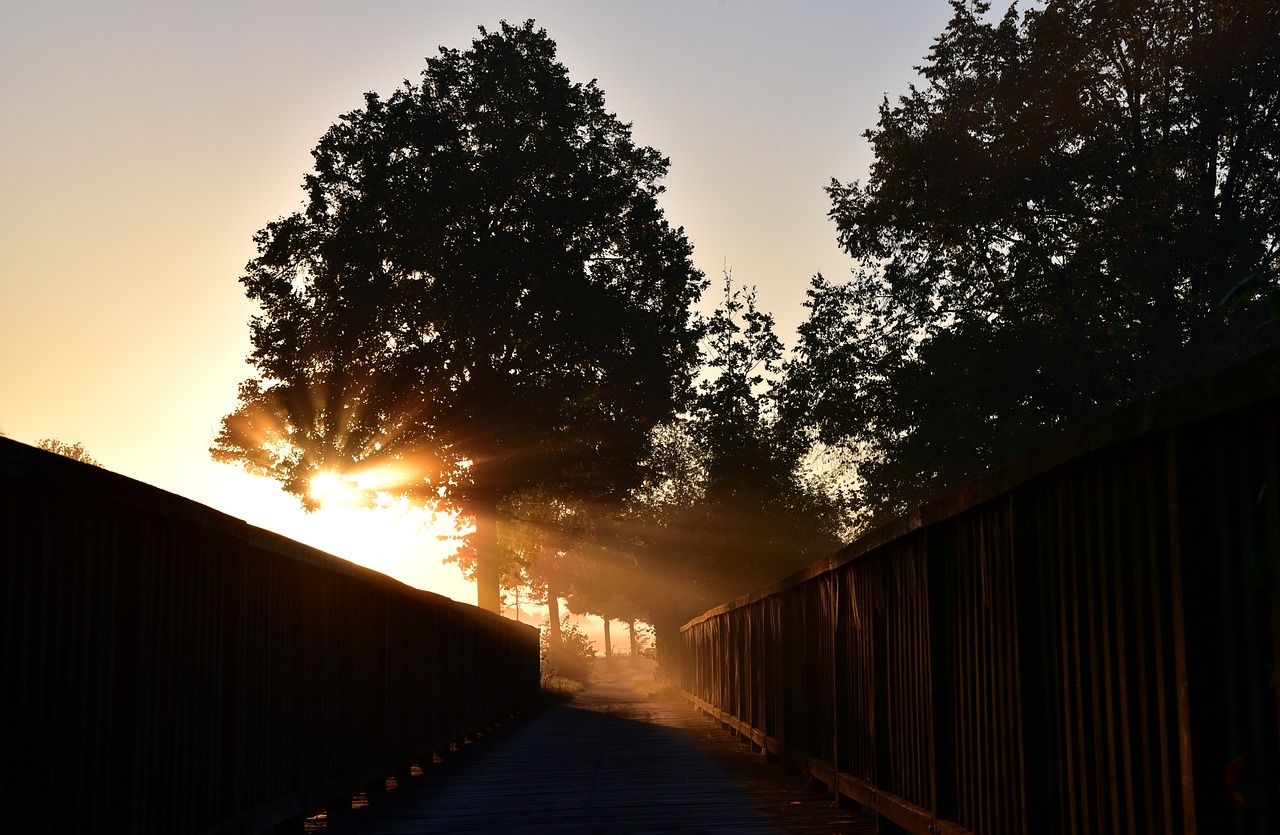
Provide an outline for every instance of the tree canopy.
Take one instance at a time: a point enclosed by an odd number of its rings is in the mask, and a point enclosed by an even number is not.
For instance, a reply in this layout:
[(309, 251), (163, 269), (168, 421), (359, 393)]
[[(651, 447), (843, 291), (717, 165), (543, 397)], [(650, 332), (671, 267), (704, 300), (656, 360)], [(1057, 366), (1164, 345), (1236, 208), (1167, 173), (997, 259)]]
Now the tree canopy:
[(876, 158), (866, 183), (832, 181), (829, 192), (840, 242), (857, 264), (849, 283), (815, 278), (790, 375), (789, 417), (822, 441), (851, 448), (860, 460), (864, 503), (880, 516), (891, 514), (1029, 448), (1065, 426), (1260, 347), (1276, 333), (1253, 330), (1264, 311), (1243, 306), (1225, 315), (1219, 302), (1244, 279), (1274, 285), (1280, 273), (1280, 7), (1264, 0), (1125, 0), (1117, 2), (1051, 0), (1030, 10), (993, 15), (986, 2), (956, 0), (954, 16), (920, 69), (925, 83), (881, 107), (878, 126), (866, 132)]
[(277, 480), (308, 504), (310, 481), (320, 472), (333, 471), (367, 491), (390, 491), (470, 514), (478, 523), (482, 605), (497, 608), (491, 516), (502, 497), (537, 485), (567, 497), (617, 498), (638, 481), (651, 428), (680, 409), (697, 359), (698, 327), (689, 309), (705, 285), (683, 231), (669, 226), (657, 201), (669, 162), (656, 150), (633, 143), (629, 126), (607, 111), (598, 85), (571, 82), (550, 37), (531, 22), (481, 32), (469, 50), (444, 49), (428, 61), (419, 84), (406, 83), (385, 99), (369, 92), (362, 109), (346, 114), (320, 139), (305, 185), (305, 208), (266, 226), (256, 237), (258, 252), (241, 281), (261, 310), (251, 327), (253, 376), (241, 386), (237, 409), (223, 420), (211, 454)]

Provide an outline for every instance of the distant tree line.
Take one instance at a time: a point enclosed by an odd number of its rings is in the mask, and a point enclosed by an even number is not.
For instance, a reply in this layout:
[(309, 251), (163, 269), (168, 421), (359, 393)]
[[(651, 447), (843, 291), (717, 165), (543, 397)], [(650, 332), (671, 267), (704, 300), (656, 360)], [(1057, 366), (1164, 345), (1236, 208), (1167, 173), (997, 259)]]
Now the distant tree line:
[(242, 385), (237, 410), (223, 420), (213, 456), (278, 480), (307, 504), (315, 475), (333, 471), (368, 492), (403, 495), (474, 521), (475, 531), (454, 559), (479, 583), (481, 604), (497, 609), (500, 588), (550, 606), (550, 642), (560, 640), (559, 601), (579, 612), (654, 624), (661, 649), (686, 617), (787, 574), (834, 548), (850, 532), (893, 516), (1099, 412), (1277, 341), (1263, 299), (1280, 299), (1280, 142), (1280, 9), (1263, 0), (1052, 2), (994, 15), (986, 2), (955, 0), (953, 17), (920, 68), (923, 84), (881, 107), (878, 125), (866, 132), (876, 158), (867, 182), (830, 183), (831, 217), (854, 266), (847, 281), (813, 278), (795, 353), (785, 357), (770, 315), (726, 274), (715, 313), (699, 317), (692, 308), (709, 283), (693, 265), (685, 231), (668, 225), (656, 200), (669, 162), (654, 149), (636, 146), (595, 85), (571, 83), (548, 35), (530, 23), (484, 31), (468, 51), (442, 49), (415, 83), (344, 116), (319, 142), (304, 209), (265, 227), (242, 283), (263, 312), (252, 321), (254, 376)]
[(80, 462), (101, 467), (100, 462), (89, 453), (81, 442), (64, 442), (50, 437), (37, 442), (36, 446), (41, 449), (67, 457)]
[[(35, 446), (40, 449), (65, 456), (81, 462), (97, 466), (101, 466), (100, 462), (89, 453), (81, 442), (66, 442), (51, 438), (38, 440)], [(8, 437), (4, 427), (0, 425), (0, 437)]]
[[(100, 467), (101, 463), (89, 453), (81, 442), (66, 442), (52, 438), (45, 438), (36, 442), (35, 446), (40, 449), (67, 457), (74, 460)], [(0, 427), (0, 437), (7, 437), (4, 427)]]

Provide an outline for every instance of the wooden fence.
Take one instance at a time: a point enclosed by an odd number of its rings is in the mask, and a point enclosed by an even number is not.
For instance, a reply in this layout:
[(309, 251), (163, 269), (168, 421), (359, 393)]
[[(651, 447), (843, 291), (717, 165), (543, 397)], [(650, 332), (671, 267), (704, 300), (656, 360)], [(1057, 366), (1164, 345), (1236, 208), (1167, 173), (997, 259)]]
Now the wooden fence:
[(1280, 830), (1277, 652), (1280, 648), (1280, 463), (1276, 422), (1280, 414), (1280, 354), (1271, 353), (1099, 420), (853, 544), (783, 582), (708, 612), (683, 627), (684, 689), (689, 699), (763, 748), (880, 815), (884, 831), (1002, 833), (1272, 833)]
[(6, 711), (0, 725), (0, 816), (7, 831), (30, 833), (258, 833), (283, 822), (300, 832), (302, 816), (395, 772), (519, 708), (537, 694), (539, 683), (537, 630), (408, 586), (178, 497), (91, 466), (0, 438), (0, 692)]

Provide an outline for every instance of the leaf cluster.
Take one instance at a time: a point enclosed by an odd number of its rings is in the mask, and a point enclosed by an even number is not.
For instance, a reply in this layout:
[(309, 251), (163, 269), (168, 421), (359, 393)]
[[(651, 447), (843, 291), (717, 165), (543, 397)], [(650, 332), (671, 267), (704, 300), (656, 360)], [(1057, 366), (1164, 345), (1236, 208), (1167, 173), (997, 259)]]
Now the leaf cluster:
[(51, 438), (42, 439), (35, 444), (38, 448), (64, 456), (83, 463), (101, 467), (101, 463), (89, 453), (82, 443), (78, 442), (70, 443)]
[(919, 69), (925, 84), (881, 106), (878, 126), (866, 132), (876, 159), (866, 183), (833, 181), (828, 191), (841, 244), (858, 264), (849, 283), (814, 279), (796, 360), (788, 367), (792, 391), (785, 411), (822, 441), (855, 449), (862, 463), (863, 501), (878, 516), (890, 515), (1029, 447), (1071, 423), (1261, 347), (1270, 336), (1253, 329), (1263, 312), (1243, 305), (1225, 316), (1218, 303), (1247, 274), (1275, 281), (1280, 263), (1280, 7), (1258, 0), (1053, 0), (1024, 11), (994, 15), (986, 2), (955, 0), (953, 18)]

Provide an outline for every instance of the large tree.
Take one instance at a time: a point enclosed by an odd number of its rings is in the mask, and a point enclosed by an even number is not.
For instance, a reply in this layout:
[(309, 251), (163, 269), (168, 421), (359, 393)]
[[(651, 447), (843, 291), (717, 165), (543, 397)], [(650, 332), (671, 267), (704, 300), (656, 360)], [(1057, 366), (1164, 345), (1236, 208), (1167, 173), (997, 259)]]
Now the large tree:
[(1259, 312), (1244, 306), (1225, 317), (1218, 302), (1247, 276), (1274, 283), (1280, 267), (1280, 6), (1266, 0), (1055, 0), (994, 16), (985, 2), (955, 0), (955, 14), (921, 68), (924, 84), (881, 108), (878, 127), (866, 132), (876, 155), (869, 181), (831, 184), (832, 211), (841, 244), (858, 264), (848, 284), (815, 279), (792, 377), (791, 414), (824, 442), (847, 445), (860, 458), (866, 504), (883, 517), (1026, 449), (1069, 424), (1252, 350), (1276, 334), (1253, 331)]
[(397, 492), (462, 511), (476, 522), (479, 600), (485, 608), (498, 609), (494, 512), (502, 497), (535, 485), (567, 497), (614, 498), (635, 484), (651, 427), (679, 409), (697, 358), (698, 331), (689, 308), (705, 287), (682, 229), (669, 227), (657, 202), (668, 161), (654, 149), (633, 144), (629, 126), (607, 111), (598, 85), (571, 82), (550, 38), (531, 22), (481, 33), (468, 50), (443, 49), (428, 62), (419, 84), (406, 83), (386, 99), (367, 93), (364, 107), (341, 117), (314, 149), (315, 170), (305, 178), (306, 208), (263, 228), (242, 283), (262, 311), (252, 321), (252, 378), (241, 386), (238, 408), (224, 419), (212, 455), (276, 479), (308, 503), (311, 479), (328, 470), (364, 489)]

